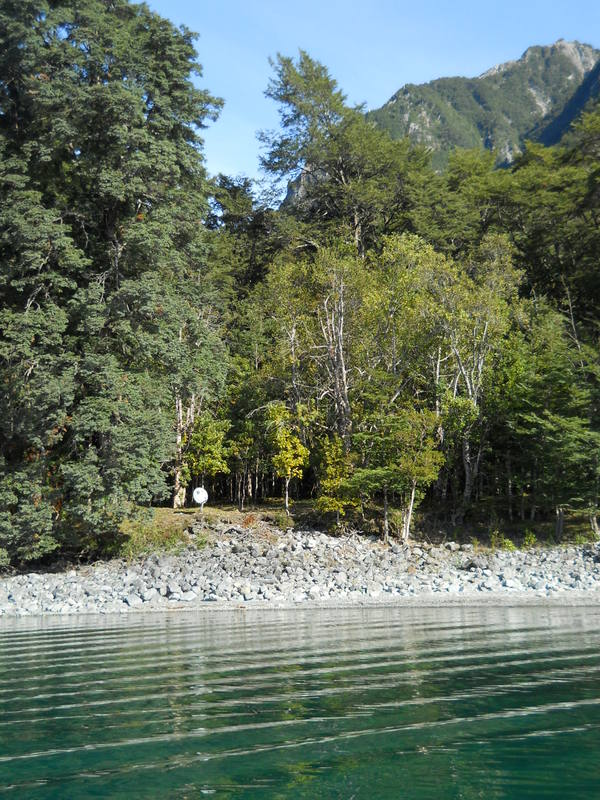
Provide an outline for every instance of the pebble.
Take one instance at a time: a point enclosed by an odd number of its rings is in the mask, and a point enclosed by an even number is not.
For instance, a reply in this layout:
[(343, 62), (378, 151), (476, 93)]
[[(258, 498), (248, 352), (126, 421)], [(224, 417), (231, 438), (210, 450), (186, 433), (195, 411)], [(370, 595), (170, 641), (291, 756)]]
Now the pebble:
[(0, 616), (99, 613), (138, 613), (145, 610), (199, 607), (207, 602), (280, 606), (305, 603), (387, 601), (403, 597), (437, 594), (447, 599), (456, 596), (509, 596), (511, 592), (536, 597), (566, 596), (570, 592), (600, 592), (600, 544), (514, 551), (476, 552), (472, 545), (449, 542), (442, 546), (393, 542), (387, 547), (374, 537), (332, 536), (314, 530), (298, 531), (272, 529), (268, 536), (240, 528), (216, 524), (209, 532), (208, 544), (199, 550), (192, 546), (177, 555), (155, 555), (131, 564), (119, 559), (61, 572), (19, 574), (0, 578)]

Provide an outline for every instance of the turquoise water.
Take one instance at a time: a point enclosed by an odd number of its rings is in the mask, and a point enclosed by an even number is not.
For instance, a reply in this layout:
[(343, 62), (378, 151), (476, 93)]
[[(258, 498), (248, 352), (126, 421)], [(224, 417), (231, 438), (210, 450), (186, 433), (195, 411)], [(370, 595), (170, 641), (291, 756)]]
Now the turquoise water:
[(0, 621), (0, 797), (41, 798), (355, 798), (465, 798), (600, 798), (600, 612), (596, 609), (370, 609), (315, 611), (217, 613), (47, 621)]

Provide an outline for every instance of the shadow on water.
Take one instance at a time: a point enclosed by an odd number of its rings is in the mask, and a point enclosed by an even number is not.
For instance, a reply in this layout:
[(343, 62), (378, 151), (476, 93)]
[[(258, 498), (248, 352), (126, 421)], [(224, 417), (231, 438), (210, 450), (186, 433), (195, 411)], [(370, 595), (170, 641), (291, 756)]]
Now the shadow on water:
[(600, 612), (594, 608), (452, 608), (442, 609), (372, 608), (364, 609), (230, 612), (118, 618), (21, 619), (0, 622), (0, 796), (36, 798), (140, 797), (147, 798), (434, 798), (600, 798)]

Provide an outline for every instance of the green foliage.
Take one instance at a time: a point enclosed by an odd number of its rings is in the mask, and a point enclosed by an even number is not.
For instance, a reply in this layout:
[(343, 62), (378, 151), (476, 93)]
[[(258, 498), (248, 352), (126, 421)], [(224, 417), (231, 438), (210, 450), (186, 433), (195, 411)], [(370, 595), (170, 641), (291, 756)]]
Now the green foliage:
[(537, 538), (534, 532), (530, 529), (526, 529), (523, 540), (523, 546), (526, 548), (533, 548), (537, 543)]
[(582, 533), (580, 532), (575, 535), (572, 542), (576, 545), (581, 546), (591, 543), (596, 542), (597, 538), (593, 534), (591, 531), (590, 532)]
[(293, 523), (291, 516), (285, 512), (273, 511), (269, 511), (265, 518), (265, 519), (273, 524), (280, 530), (287, 530)]
[(327, 439), (322, 442), (323, 457), (322, 464), (322, 474), (320, 478), (320, 492), (315, 505), (318, 510), (325, 513), (335, 512), (338, 522), (340, 516), (344, 516), (348, 506), (354, 505), (353, 498), (348, 496), (348, 482), (351, 472), (351, 465), (349, 457), (339, 436), (334, 435), (331, 439)]
[(298, 435), (298, 423), (293, 419), (292, 414), (283, 402), (275, 402), (268, 405), (266, 413), (268, 438), (271, 449), (271, 462), (277, 476), (284, 479), (284, 488), (285, 511), (289, 516), (289, 484), (293, 478), (302, 479), (304, 468), (308, 463), (310, 453), (307, 447), (303, 444)]
[(407, 142), (396, 142), (366, 119), (361, 108), (347, 107), (345, 97), (325, 67), (301, 50), (297, 60), (279, 55), (273, 65), (275, 74), (265, 94), (279, 104), (281, 131), (265, 132), (261, 136), (266, 152), (261, 162), (266, 171), (285, 180), (296, 179), (295, 189), (286, 201), (290, 211), (326, 241), (341, 233), (351, 241), (361, 255), (376, 242), (377, 237), (407, 227), (406, 209), (411, 203), (411, 187), (419, 182), (426, 164), (425, 152), (409, 146)]
[(388, 494), (394, 493), (404, 514), (403, 538), (408, 540), (413, 509), (422, 497), (422, 492), (437, 478), (443, 459), (434, 438), (436, 423), (435, 415), (425, 410), (406, 407), (395, 413), (369, 415), (364, 421), (364, 430), (354, 435), (354, 441), (359, 453), (359, 462), (348, 482), (349, 486), (358, 494), (368, 497), (384, 494), (384, 532), (387, 528), (387, 510)]
[[(477, 149), (452, 153), (444, 174), (433, 173), (424, 149), (393, 139), (347, 100), (326, 68), (301, 51), (297, 59), (278, 56), (267, 95), (279, 105), (281, 129), (263, 136), (265, 171), (292, 184), (280, 209), (242, 177), (205, 180), (199, 131), (221, 104), (191, 81), (198, 69), (192, 35), (133, 2), (62, 1), (11, 3), (0, 10), (0, 387), (0, 562), (13, 564), (66, 553), (115, 552), (131, 509), (172, 497), (181, 504), (189, 478), (211, 478), (217, 496), (228, 501), (263, 500), (283, 483), (288, 514), (290, 481), (301, 498), (315, 497), (318, 510), (340, 516), (361, 499), (383, 508), (385, 536), (395, 515), (407, 539), (415, 507), (454, 528), (488, 519), (536, 524), (577, 512), (594, 520), (600, 506), (600, 378), (598, 253), (600, 249), (600, 111), (589, 110), (557, 148), (530, 143), (510, 170), (495, 170), (493, 155)], [(522, 76), (559, 88), (555, 101), (562, 102), (569, 67), (559, 46), (549, 53), (535, 48), (513, 72), (434, 83), (419, 93), (444, 159), (453, 138), (476, 146), (484, 123), (492, 146), (504, 142), (515, 152), (523, 137), (510, 138), (502, 115), (509, 101), (516, 130), (531, 124), (534, 99)], [(131, 552), (159, 545), (148, 526), (126, 523)], [(385, 114), (410, 100), (401, 92)], [(496, 533), (495, 546), (511, 547), (510, 539)]]
[(201, 477), (204, 483), (204, 476), (213, 477), (220, 473), (225, 474), (229, 472), (229, 467), (227, 462), (228, 450), (225, 442), (226, 436), (231, 426), (229, 421), (215, 419), (211, 414), (204, 412), (195, 419), (193, 431), (187, 444), (185, 460), (188, 474), (192, 477), (196, 476)]
[[(580, 112), (595, 89), (591, 86), (582, 93), (564, 118), (558, 119), (561, 111), (573, 102), (574, 80), (581, 80), (581, 75), (575, 72), (572, 57), (562, 41), (548, 47), (530, 47), (519, 60), (489, 71), (476, 78), (441, 78), (422, 85), (405, 85), (381, 108), (368, 113), (370, 118), (397, 139), (408, 136), (431, 147), (434, 152), (434, 164), (438, 169), (446, 165), (450, 151), (455, 147), (466, 148), (484, 147), (495, 150), (499, 164), (510, 162), (523, 148), (527, 138), (555, 144), (568, 125)], [(581, 58), (591, 66), (598, 57), (598, 50), (576, 42), (570, 45), (577, 49)]]
[(490, 545), (492, 549), (496, 550), (500, 549), (508, 551), (513, 551), (517, 549), (513, 541), (496, 529), (490, 533)]
[[(177, 552), (190, 545), (190, 538), (187, 532), (190, 522), (186, 515), (174, 513), (171, 509), (160, 508), (152, 511), (141, 510), (134, 517), (123, 520), (120, 527), (120, 541), (115, 545), (114, 553), (122, 557), (133, 560), (155, 552)], [(204, 541), (194, 541), (195, 547), (203, 547)]]
[(309, 451), (301, 442), (295, 431), (296, 427), (293, 422), (291, 413), (283, 403), (272, 403), (267, 410), (267, 417), (270, 434), (270, 439), (273, 449), (272, 462), (278, 476), (288, 481), (293, 478), (302, 478), (303, 470), (308, 461)]
[(76, 552), (102, 550), (116, 535), (129, 503), (147, 504), (170, 493), (168, 468), (175, 456), (176, 404), (192, 396), (210, 396), (222, 385), (224, 357), (217, 325), (218, 304), (204, 275), (205, 239), (199, 224), (207, 204), (198, 128), (217, 111), (218, 103), (190, 80), (198, 70), (191, 32), (173, 26), (140, 4), (86, 0), (78, 2), (8, 4), (0, 12), (0, 263), (0, 382), (4, 415), (0, 424), (0, 544), (15, 562), (37, 559), (61, 547)]

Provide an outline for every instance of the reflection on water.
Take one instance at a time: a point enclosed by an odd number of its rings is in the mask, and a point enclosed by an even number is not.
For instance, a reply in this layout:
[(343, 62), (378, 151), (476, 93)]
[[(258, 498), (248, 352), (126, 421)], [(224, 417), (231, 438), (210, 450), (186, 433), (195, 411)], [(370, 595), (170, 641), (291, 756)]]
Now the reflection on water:
[(462, 798), (600, 798), (600, 612), (594, 608), (552, 609), (405, 609), (368, 609), (210, 613), (109, 619), (15, 620), (0, 623), (0, 795), (22, 798), (197, 798)]

